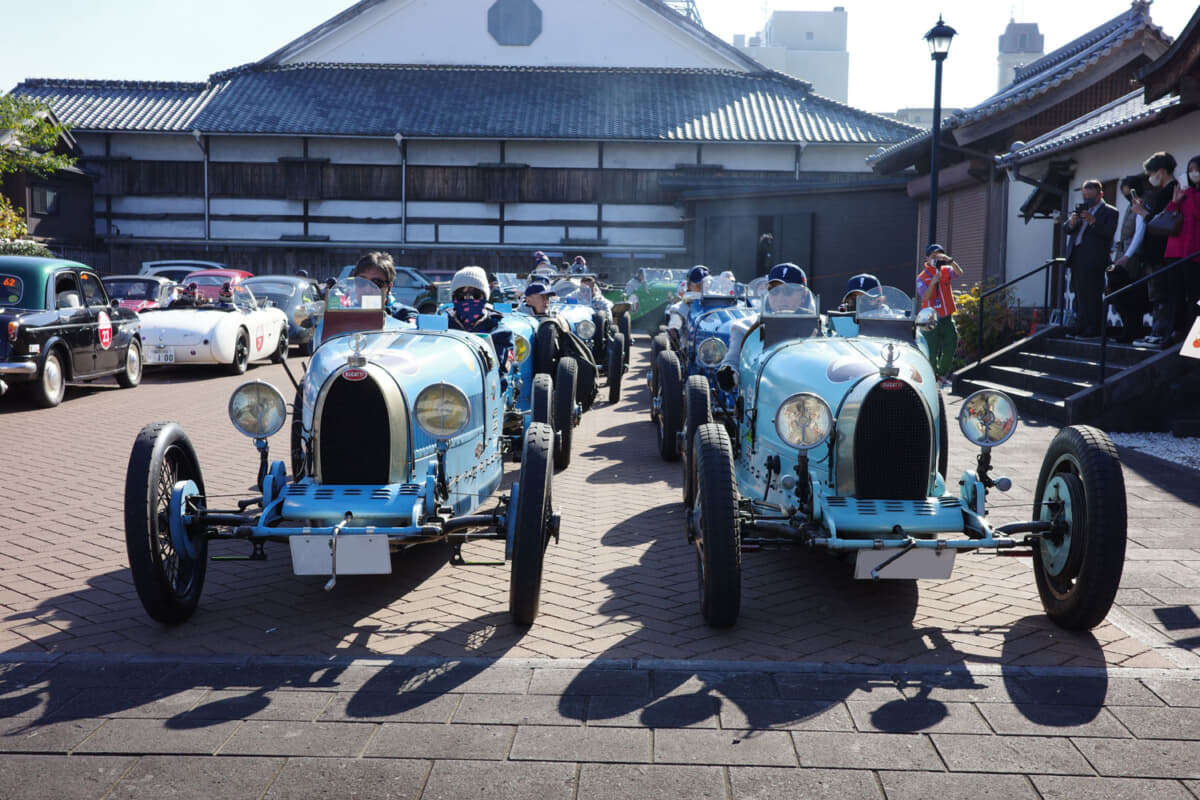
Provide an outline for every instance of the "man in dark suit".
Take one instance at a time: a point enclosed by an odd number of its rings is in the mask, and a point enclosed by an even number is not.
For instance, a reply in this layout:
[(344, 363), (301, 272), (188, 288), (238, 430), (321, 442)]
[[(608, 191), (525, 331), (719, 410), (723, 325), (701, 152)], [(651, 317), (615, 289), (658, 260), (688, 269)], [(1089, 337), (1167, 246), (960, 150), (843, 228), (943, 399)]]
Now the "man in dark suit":
[(1087, 180), (1082, 187), (1083, 203), (1071, 214), (1065, 227), (1067, 238), (1067, 265), (1071, 271), (1072, 287), (1075, 293), (1076, 326), (1067, 332), (1084, 338), (1099, 336), (1104, 322), (1104, 312), (1101, 306), (1105, 272), (1110, 262), (1111, 248), (1119, 217), (1116, 208), (1104, 202), (1102, 184), (1097, 180)]

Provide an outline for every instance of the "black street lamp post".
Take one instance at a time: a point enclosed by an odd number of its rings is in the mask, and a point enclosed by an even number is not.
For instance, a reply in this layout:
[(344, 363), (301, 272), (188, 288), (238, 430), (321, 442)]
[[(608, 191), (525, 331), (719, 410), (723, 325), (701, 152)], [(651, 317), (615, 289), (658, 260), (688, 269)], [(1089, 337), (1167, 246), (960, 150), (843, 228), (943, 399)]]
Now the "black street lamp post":
[(928, 44), (931, 56), (935, 63), (935, 87), (931, 145), (929, 212), (929, 234), (927, 245), (935, 243), (937, 238), (938, 183), (941, 110), (942, 65), (947, 55), (953, 38), (957, 33), (952, 27), (945, 25), (940, 16), (938, 22), (924, 37)]

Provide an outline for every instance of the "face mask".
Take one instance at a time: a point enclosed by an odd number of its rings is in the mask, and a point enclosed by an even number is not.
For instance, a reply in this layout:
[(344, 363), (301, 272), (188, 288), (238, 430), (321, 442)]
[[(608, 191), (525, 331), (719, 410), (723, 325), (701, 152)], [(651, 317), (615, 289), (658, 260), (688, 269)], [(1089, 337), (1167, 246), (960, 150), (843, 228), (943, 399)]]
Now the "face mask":
[(1149, 182), (1151, 186), (1155, 188), (1159, 188), (1162, 184), (1162, 180), (1160, 176), (1156, 173), (1149, 177)]
[(461, 322), (467, 325), (473, 325), (479, 321), (483, 316), (486, 300), (482, 299), (460, 299), (453, 302), (455, 314)]

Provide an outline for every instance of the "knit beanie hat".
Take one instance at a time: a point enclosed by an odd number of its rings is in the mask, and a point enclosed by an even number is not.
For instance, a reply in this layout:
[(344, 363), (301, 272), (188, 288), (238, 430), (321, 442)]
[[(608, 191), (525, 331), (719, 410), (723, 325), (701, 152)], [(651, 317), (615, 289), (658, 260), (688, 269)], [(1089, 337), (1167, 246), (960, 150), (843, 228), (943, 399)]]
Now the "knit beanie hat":
[(474, 288), (480, 290), (486, 299), (490, 297), (490, 290), (486, 272), (479, 266), (467, 266), (457, 271), (452, 278), (451, 287), (451, 296), (460, 288)]

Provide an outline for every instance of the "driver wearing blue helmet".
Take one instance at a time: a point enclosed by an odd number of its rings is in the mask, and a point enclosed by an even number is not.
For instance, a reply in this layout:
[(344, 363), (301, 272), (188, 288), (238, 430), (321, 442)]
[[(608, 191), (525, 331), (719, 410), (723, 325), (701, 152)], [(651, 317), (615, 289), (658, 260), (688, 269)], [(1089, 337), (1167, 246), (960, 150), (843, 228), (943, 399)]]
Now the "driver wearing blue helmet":
[[(668, 308), (668, 321), (667, 332), (675, 349), (681, 349), (684, 337), (690, 304), (690, 300), (682, 299)], [(696, 265), (687, 273), (685, 292), (701, 292), (703, 287), (703, 280), (711, 275), (709, 269), (702, 265)]]
[(848, 282), (846, 292), (838, 311), (856, 311), (860, 300), (864, 298), (869, 300), (873, 297), (877, 298), (880, 288), (880, 282), (874, 275), (863, 273), (851, 277)]
[[(740, 352), (748, 334), (759, 322), (761, 316), (746, 316), (732, 322), (729, 331), (730, 342), (725, 356), (715, 375), (718, 386), (725, 391), (732, 391), (737, 385), (736, 371), (740, 358)], [(767, 290), (786, 284), (807, 286), (807, 276), (803, 269), (791, 262), (776, 264), (768, 274)], [(780, 312), (786, 309), (771, 309)]]

